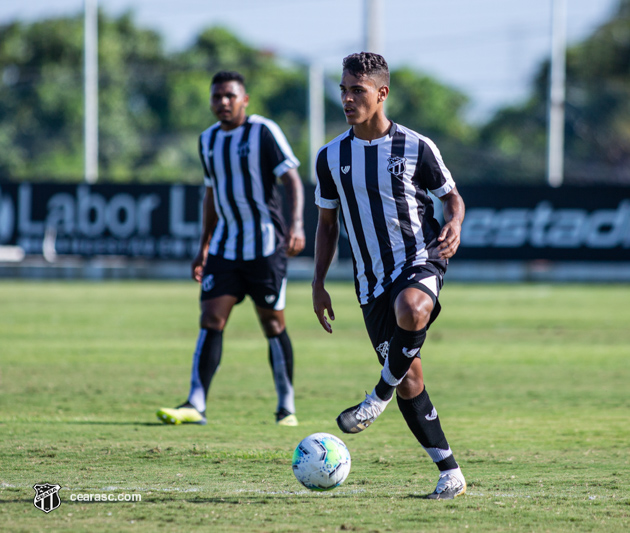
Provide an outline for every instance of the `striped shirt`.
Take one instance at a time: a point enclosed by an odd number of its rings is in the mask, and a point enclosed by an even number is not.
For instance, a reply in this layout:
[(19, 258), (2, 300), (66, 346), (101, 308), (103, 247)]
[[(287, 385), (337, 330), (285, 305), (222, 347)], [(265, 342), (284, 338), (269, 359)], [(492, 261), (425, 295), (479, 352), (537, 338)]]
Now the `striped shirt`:
[(244, 124), (232, 130), (221, 130), (219, 121), (203, 132), (199, 139), (199, 152), (204, 171), (204, 184), (214, 190), (214, 200), (218, 221), (211, 238), (208, 254), (218, 255), (230, 260), (250, 260), (271, 255), (284, 244), (285, 230), (280, 196), (277, 189), (277, 179), (290, 169), (299, 167), (299, 163), (279, 126), (274, 122), (259, 115), (248, 116)]
[(387, 136), (370, 142), (355, 138), (352, 128), (320, 149), (316, 163), (317, 184), (314, 203), (325, 209), (341, 209), (349, 240), (353, 258), (357, 296), (362, 306), (380, 296), (406, 268), (425, 264), (429, 261), (446, 271), (446, 261), (439, 259), (437, 249), (440, 226), (434, 216), (433, 204), (428, 191), (441, 198), (455, 187), (451, 174), (444, 164), (439, 150), (431, 140), (394, 122)]

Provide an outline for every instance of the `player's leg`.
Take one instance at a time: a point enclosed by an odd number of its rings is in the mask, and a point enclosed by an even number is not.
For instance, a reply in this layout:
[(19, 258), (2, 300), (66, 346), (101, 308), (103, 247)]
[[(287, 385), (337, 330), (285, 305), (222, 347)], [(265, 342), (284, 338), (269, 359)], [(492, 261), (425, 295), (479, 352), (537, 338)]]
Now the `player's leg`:
[(197, 345), (194, 354), (191, 375), (191, 385), (187, 402), (200, 412), (206, 412), (206, 400), (212, 380), (220, 364), (222, 353), (223, 332), (233, 306), (238, 303), (238, 299), (231, 295), (224, 295), (201, 302), (200, 330)]
[[(408, 286), (397, 294), (393, 303), (395, 323), (379, 381), (371, 394), (366, 395), (366, 399), (360, 404), (343, 411), (337, 419), (338, 427), (346, 433), (357, 433), (369, 427), (385, 409), (392, 398), (394, 391), (403, 381), (415, 357), (419, 355), (426, 336), (426, 327), (429, 323), (434, 306), (434, 301), (427, 293), (413, 286)], [(364, 315), (368, 329), (374, 329), (374, 325), (369, 324), (376, 310), (370, 309)], [(387, 324), (387, 333), (391, 334), (392, 328)], [(379, 334), (377, 342), (384, 338), (383, 334)], [(389, 299), (384, 299), (383, 303), (389, 304)], [(387, 312), (383, 309), (381, 313)]]
[(204, 269), (200, 295), (200, 327), (193, 357), (189, 394), (186, 402), (176, 408), (163, 408), (157, 411), (158, 418), (165, 423), (170, 424), (191, 423), (206, 424), (206, 401), (211, 382), (220, 364), (222, 353), (222, 341), (223, 331), (233, 307), (245, 297), (241, 281), (235, 267), (235, 262), (214, 256), (208, 256)]
[(435, 303), (434, 299), (426, 293), (414, 287), (409, 287), (399, 292), (394, 301), (394, 311), (396, 319), (396, 323), (389, 348), (388, 356), (384, 363), (379, 382), (375, 388), (376, 393), (380, 399), (387, 401), (391, 400), (395, 388), (401, 384), (407, 373), (414, 359), (418, 356), (426, 338), (427, 326), (431, 318)]
[(427, 497), (431, 499), (451, 499), (464, 493), (466, 489), (466, 482), (458, 464), (455, 459), (442, 429), (438, 414), (430, 399), (424, 384), (422, 366), (420, 358), (414, 358), (410, 368), (402, 383), (397, 388), (397, 400), (399, 408), (409, 428), (439, 469), (440, 473), (438, 484), (434, 492)]
[(232, 308), (237, 302), (237, 298), (230, 295), (225, 295), (210, 299), (201, 301), (200, 327), (195, 350), (193, 354), (189, 395), (187, 401), (176, 408), (163, 408), (158, 411), (157, 415), (163, 422), (172, 424), (187, 423), (206, 424), (206, 401), (211, 382), (220, 364), (222, 353), (222, 343), (223, 331)]
[[(387, 360), (393, 333), (396, 325), (395, 317), (390, 298), (390, 290), (361, 308), (367, 331), (381, 365), (385, 364)], [(364, 400), (360, 403), (343, 411), (337, 418), (337, 423), (340, 430), (346, 433), (358, 433), (369, 427), (386, 408), (392, 396), (385, 400), (378, 396), (376, 386), (371, 393), (366, 395)]]
[(293, 383), (293, 353), (292, 344), (286, 329), (284, 310), (286, 300), (287, 270), (287, 257), (283, 251), (278, 251), (270, 256), (257, 259), (248, 263), (242, 274), (246, 278), (247, 291), (256, 305), (256, 310), (269, 346), (269, 359), (278, 399), (277, 408), (275, 415), (277, 424), (287, 426), (294, 426), (298, 424), (295, 409)]
[(278, 399), (276, 414), (276, 420), (279, 425), (294, 426), (298, 424), (295, 414), (295, 408), (293, 382), (293, 351), (291, 341), (286, 329), (284, 314), (284, 310), (266, 309), (257, 306), (256, 308), (261, 324), (269, 345), (269, 359)]
[(396, 380), (401, 375), (401, 379), (397, 386), (397, 402), (410, 430), (427, 452), (440, 471), (440, 478), (437, 488), (429, 497), (433, 499), (451, 499), (464, 493), (466, 489), (466, 483), (445, 436), (436, 410), (431, 401), (425, 387), (420, 356), (420, 350), (426, 336), (426, 328), (429, 322), (433, 305), (432, 299), (425, 293), (415, 288), (407, 288), (396, 297), (395, 307), (397, 322), (397, 329), (391, 344), (389, 358), (391, 374)]
[(346, 410), (336, 419), (342, 431), (350, 433), (360, 432), (369, 426), (384, 410), (393, 397), (393, 392), (404, 378), (414, 358), (418, 355), (426, 337), (426, 331), (439, 312), (440, 306), (437, 297), (441, 283), (441, 277), (435, 268), (427, 265), (414, 267), (402, 273), (387, 292), (362, 308), (367, 329), (383, 367), (378, 384), (362, 403)]

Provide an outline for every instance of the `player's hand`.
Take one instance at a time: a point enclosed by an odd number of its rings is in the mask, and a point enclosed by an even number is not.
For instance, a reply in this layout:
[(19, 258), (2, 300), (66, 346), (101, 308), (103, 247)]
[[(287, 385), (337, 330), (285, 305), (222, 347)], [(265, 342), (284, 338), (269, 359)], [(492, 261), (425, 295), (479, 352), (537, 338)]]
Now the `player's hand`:
[(305, 236), (303, 228), (294, 226), (289, 230), (287, 242), (287, 255), (291, 257), (298, 255), (305, 247)]
[(328, 333), (332, 333), (332, 328), (326, 317), (325, 313), (327, 312), (331, 322), (335, 320), (334, 312), (332, 308), (331, 300), (330, 296), (323, 286), (324, 285), (314, 284), (312, 293), (313, 305), (314, 311), (321, 325)]
[(438, 238), (439, 244), (437, 249), (438, 249), (440, 259), (448, 259), (454, 256), (460, 244), (461, 228), (461, 224), (456, 220), (452, 220), (445, 224)]
[(191, 264), (191, 278), (199, 283), (202, 281), (204, 258), (204, 253), (200, 251), (193, 260)]

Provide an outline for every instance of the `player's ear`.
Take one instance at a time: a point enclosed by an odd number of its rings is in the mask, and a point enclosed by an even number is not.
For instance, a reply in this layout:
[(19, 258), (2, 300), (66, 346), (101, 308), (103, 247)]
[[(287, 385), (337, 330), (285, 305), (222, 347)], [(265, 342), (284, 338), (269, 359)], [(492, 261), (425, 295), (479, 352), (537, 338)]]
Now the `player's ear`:
[(244, 97), (244, 106), (247, 107), (249, 103), (249, 95), (246, 93)]
[(384, 85), (379, 88), (378, 93), (378, 101), (379, 103), (383, 102), (387, 99), (389, 92), (389, 87)]

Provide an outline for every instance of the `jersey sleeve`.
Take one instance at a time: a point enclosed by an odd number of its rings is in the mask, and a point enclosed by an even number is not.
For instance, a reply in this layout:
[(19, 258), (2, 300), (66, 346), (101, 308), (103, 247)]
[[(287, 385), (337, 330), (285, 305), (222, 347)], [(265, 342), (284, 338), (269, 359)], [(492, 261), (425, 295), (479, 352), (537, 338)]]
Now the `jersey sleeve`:
[[(206, 187), (212, 188), (213, 184), (210, 173), (209, 162), (207, 157), (208, 147), (208, 140), (206, 132), (205, 132), (200, 135), (198, 145), (198, 150), (203, 170), (203, 180)], [(204, 140), (205, 142), (205, 148), (204, 145)]]
[(318, 153), (316, 161), (316, 177), (315, 204), (321, 208), (330, 209), (337, 209), (340, 203), (338, 191), (333, 179), (328, 163), (327, 153), (328, 147), (323, 147)]
[(424, 147), (414, 178), (423, 188), (427, 189), (437, 197), (442, 197), (455, 188), (455, 183), (450, 172), (444, 163), (440, 152), (436, 145), (429, 139), (424, 139), (421, 143)]
[(295, 156), (285, 136), (279, 126), (268, 118), (264, 123), (261, 133), (261, 149), (266, 158), (274, 175), (278, 178), (284, 174), (290, 169), (296, 168), (301, 164)]

